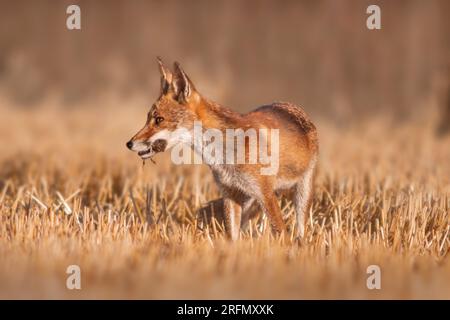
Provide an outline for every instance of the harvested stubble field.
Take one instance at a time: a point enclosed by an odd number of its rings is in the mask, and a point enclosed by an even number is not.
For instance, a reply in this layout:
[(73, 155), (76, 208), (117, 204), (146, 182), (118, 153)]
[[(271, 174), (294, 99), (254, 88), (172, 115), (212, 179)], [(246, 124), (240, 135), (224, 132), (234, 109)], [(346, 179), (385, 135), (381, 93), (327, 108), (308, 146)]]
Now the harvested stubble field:
[[(318, 119), (321, 149), (312, 213), (307, 224), (305, 240), (300, 244), (293, 236), (294, 220), (291, 202), (281, 199), (281, 205), (291, 231), (281, 237), (273, 237), (264, 216), (252, 221), (236, 244), (225, 239), (221, 222), (204, 223), (196, 214), (196, 210), (209, 201), (220, 197), (207, 167), (171, 165), (169, 155), (157, 155), (155, 165), (150, 162), (143, 165), (136, 155), (126, 150), (125, 142), (144, 122), (145, 110), (134, 107), (148, 105), (143, 100), (121, 104), (104, 102), (65, 111), (51, 104), (31, 110), (1, 107), (0, 130), (0, 298), (274, 298), (278, 299), (317, 298), (450, 298), (450, 226), (450, 137), (436, 139), (433, 130), (433, 118), (393, 126), (383, 119), (367, 120), (347, 128), (340, 128)], [(74, 264), (81, 267), (81, 290), (67, 290), (66, 285), (66, 267)], [(368, 290), (366, 286), (368, 265), (379, 265), (382, 273), (381, 290)]]

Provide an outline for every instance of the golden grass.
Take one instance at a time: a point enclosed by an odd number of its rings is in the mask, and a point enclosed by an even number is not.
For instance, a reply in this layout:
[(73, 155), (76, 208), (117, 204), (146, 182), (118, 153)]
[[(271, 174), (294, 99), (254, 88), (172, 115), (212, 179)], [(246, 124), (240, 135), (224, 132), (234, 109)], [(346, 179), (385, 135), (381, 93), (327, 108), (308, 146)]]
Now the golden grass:
[[(283, 198), (281, 205), (291, 231), (280, 238), (272, 236), (265, 217), (254, 220), (236, 244), (228, 242), (218, 221), (206, 225), (194, 214), (197, 208), (220, 196), (206, 167), (171, 165), (168, 155), (156, 156), (156, 166), (148, 162), (144, 167), (135, 155), (125, 149), (125, 142), (144, 123), (145, 111), (128, 106), (147, 105), (142, 101), (134, 101), (118, 106), (110, 102), (66, 111), (48, 107), (28, 111), (2, 107), (0, 127), (0, 298), (286, 298), (450, 298), (450, 266), (448, 255), (450, 248), (450, 138), (434, 138), (430, 119), (391, 128), (382, 119), (366, 121), (357, 126), (340, 129), (326, 122), (319, 122), (321, 153), (311, 216), (307, 224), (305, 241), (299, 244), (293, 236), (294, 220), (291, 203)], [(66, 267), (72, 264), (80, 265), (82, 274), (82, 290), (66, 289)], [(380, 265), (382, 273), (382, 290), (368, 290), (366, 268), (373, 264)]]

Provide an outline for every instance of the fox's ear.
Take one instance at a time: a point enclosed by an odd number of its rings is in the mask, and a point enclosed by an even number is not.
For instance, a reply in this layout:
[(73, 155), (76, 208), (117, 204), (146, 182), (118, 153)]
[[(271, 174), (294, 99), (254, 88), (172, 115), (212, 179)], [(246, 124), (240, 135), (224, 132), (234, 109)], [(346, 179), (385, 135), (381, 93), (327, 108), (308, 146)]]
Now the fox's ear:
[(195, 88), (192, 82), (184, 71), (179, 63), (175, 61), (174, 66), (174, 75), (172, 83), (177, 100), (181, 103), (187, 103), (190, 99), (195, 91)]
[(173, 75), (171, 71), (166, 67), (165, 66), (161, 58), (158, 55), (157, 60), (158, 64), (161, 75), (161, 90), (163, 94), (167, 93), (171, 85), (173, 79)]

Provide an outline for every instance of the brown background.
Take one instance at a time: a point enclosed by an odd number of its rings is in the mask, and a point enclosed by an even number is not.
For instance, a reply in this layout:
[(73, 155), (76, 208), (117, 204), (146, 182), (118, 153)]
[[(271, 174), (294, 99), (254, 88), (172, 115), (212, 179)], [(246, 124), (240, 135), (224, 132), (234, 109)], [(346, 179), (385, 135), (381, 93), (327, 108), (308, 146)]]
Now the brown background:
[[(34, 106), (50, 93), (58, 95), (61, 105), (72, 107), (81, 106), (83, 101), (110, 91), (125, 101), (131, 96), (138, 95), (155, 99), (159, 82), (154, 56), (161, 55), (169, 63), (178, 59), (203, 93), (211, 98), (241, 111), (276, 100), (285, 100), (303, 105), (310, 114), (330, 116), (337, 123), (351, 120), (355, 114), (370, 116), (381, 111), (402, 119), (425, 112), (430, 108), (429, 101), (440, 96), (448, 76), (447, 68), (450, 49), (449, 1), (198, 1), (1, 1), (0, 6), (0, 93), (19, 106)], [(66, 9), (69, 4), (77, 4), (81, 6), (82, 31), (66, 30)], [(381, 8), (382, 30), (371, 31), (366, 28), (366, 7), (371, 4), (378, 4)]]

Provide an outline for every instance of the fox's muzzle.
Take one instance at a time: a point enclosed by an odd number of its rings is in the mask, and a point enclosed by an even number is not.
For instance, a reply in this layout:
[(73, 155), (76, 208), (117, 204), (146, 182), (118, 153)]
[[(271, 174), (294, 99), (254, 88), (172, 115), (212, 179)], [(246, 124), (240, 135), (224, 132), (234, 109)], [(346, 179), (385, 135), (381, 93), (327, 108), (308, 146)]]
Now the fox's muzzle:
[(153, 142), (153, 143), (149, 144), (147, 148), (142, 148), (142, 146), (135, 145), (135, 141), (131, 140), (126, 143), (126, 147), (131, 150), (133, 151), (137, 151), (139, 156), (143, 157), (144, 156), (148, 156), (156, 153), (163, 152), (164, 152), (166, 148), (168, 143), (167, 140), (163, 139), (158, 139)]

